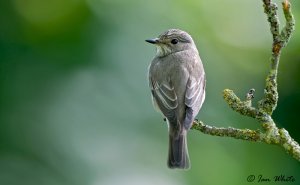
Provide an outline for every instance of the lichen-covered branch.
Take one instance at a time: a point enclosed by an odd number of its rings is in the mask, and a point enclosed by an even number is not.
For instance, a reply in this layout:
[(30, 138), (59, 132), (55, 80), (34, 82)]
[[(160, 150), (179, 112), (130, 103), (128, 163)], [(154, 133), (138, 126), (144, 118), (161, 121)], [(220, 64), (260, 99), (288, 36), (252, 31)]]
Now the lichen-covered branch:
[(197, 130), (205, 134), (214, 136), (227, 137), (232, 137), (232, 138), (244, 140), (256, 142), (263, 142), (269, 144), (278, 145), (284, 148), (287, 153), (300, 162), (300, 147), (298, 143), (294, 140), (284, 128), (278, 129), (272, 119), (270, 117), (270, 121), (263, 126), (268, 129), (264, 132), (260, 130), (243, 129), (239, 129), (230, 127), (226, 128), (221, 127), (217, 127), (206, 125), (201, 121), (194, 121), (192, 128), (193, 130)]
[(281, 40), (285, 41), (284, 45), (282, 46), (286, 46), (286, 45), (289, 41), (291, 37), (291, 35), (295, 28), (295, 21), (293, 15), (291, 11), (291, 4), (287, 0), (282, 3), (284, 15), (286, 20), (286, 24), (284, 28), (282, 29), (281, 34), (281, 38), (284, 38)]
[(192, 129), (197, 130), (206, 134), (207, 134), (215, 136), (228, 137), (232, 137), (236, 139), (246, 140), (251, 141), (260, 141), (260, 134), (261, 134), (259, 130), (256, 131), (248, 129), (239, 129), (230, 127), (226, 128), (220, 127), (219, 128), (217, 127), (206, 125), (203, 122), (199, 121), (194, 121), (192, 128)]
[[(242, 115), (250, 117), (257, 119), (261, 121), (265, 121), (266, 119), (267, 114), (262, 113), (252, 106), (251, 99), (247, 99), (244, 101), (240, 100), (240, 99), (233, 91), (229, 89), (225, 89), (223, 92), (223, 97), (227, 104), (235, 111), (241, 114)], [(247, 95), (249, 94), (248, 92)]]
[(270, 24), (270, 31), (273, 38), (271, 60), (271, 67), (266, 79), (266, 83), (264, 91), (264, 96), (262, 100), (258, 101), (258, 107), (256, 108), (252, 106), (252, 100), (254, 96), (254, 89), (252, 89), (248, 92), (244, 101), (239, 98), (232, 90), (226, 89), (223, 92), (223, 98), (230, 107), (230, 108), (244, 116), (251, 117), (261, 123), (263, 130), (240, 129), (229, 127), (228, 128), (209, 126), (200, 121), (195, 121), (191, 129), (197, 130), (203, 133), (215, 136), (228, 137), (250, 141), (261, 142), (265, 142), (263, 143), (278, 145), (284, 148), (286, 152), (299, 161), (300, 161), (300, 146), (289, 134), (284, 128), (278, 128), (271, 116), (277, 105), (278, 98), (277, 83), (277, 74), (280, 56), (282, 50), (287, 44), (291, 37), (291, 35), (294, 30), (295, 22), (291, 10), (291, 5), (288, 0), (285, 0), (282, 5), (286, 23), (285, 27), (280, 32), (280, 25), (277, 13), (278, 9), (277, 5), (270, 0), (263, 0), (264, 10)]

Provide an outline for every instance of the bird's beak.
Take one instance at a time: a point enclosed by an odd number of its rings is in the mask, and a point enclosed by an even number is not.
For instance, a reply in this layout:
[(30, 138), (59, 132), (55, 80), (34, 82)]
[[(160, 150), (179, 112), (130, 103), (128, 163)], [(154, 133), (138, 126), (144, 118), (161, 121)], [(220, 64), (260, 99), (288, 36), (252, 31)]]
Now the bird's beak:
[(144, 40), (147, 42), (152, 44), (156, 44), (159, 43), (159, 39), (157, 38), (153, 38), (155, 39), (150, 39)]

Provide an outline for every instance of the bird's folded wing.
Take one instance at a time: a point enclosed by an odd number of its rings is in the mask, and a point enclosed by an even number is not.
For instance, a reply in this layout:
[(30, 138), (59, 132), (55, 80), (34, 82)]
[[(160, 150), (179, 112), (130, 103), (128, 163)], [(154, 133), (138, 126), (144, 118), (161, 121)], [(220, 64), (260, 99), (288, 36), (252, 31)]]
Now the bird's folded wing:
[(185, 101), (186, 107), (187, 105), (186, 113), (186, 117), (184, 123), (187, 128), (188, 128), (192, 125), (190, 125), (195, 117), (197, 113), (195, 111), (200, 109), (204, 100), (205, 96), (204, 87), (205, 89), (205, 74), (201, 75), (199, 79), (198, 79), (191, 77), (188, 80), (186, 88)]
[(204, 75), (203, 75), (198, 79), (197, 79), (190, 77), (188, 80), (186, 88), (185, 101), (186, 106), (191, 107), (191, 108), (195, 106), (195, 104), (200, 100), (198, 99), (203, 97), (201, 97), (204, 91), (205, 84)]
[(152, 79), (150, 79), (150, 85), (152, 94), (155, 99), (158, 106), (162, 112), (168, 119), (170, 121), (172, 120), (176, 120), (176, 117), (175, 110), (178, 106), (178, 102), (176, 93), (175, 92), (174, 87), (171, 82), (172, 81), (163, 82), (160, 84)]

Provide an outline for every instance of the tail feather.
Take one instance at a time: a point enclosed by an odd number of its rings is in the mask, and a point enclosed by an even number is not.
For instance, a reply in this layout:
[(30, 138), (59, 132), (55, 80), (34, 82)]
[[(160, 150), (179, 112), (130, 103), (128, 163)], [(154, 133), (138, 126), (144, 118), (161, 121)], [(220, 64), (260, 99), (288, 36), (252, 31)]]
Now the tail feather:
[(190, 168), (190, 164), (188, 152), (186, 135), (186, 131), (184, 131), (176, 136), (175, 136), (171, 134), (169, 136), (169, 147), (168, 166), (170, 168), (188, 169)]

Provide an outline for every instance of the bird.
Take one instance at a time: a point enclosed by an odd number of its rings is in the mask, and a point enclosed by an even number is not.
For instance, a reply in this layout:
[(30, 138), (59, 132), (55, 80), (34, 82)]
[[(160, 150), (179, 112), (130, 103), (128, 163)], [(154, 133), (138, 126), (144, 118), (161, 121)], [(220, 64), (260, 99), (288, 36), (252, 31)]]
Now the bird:
[(205, 99), (205, 93), (206, 79), (203, 65), (196, 46), (191, 36), (186, 32), (179, 29), (170, 29), (160, 34), (157, 38), (151, 39), (147, 39), (146, 42), (156, 45), (156, 53), (148, 68), (148, 79), (151, 92), (152, 102), (155, 109), (160, 112), (168, 124), (169, 142), (168, 158), (167, 163), (168, 167), (172, 169), (190, 169), (190, 162), (187, 145), (187, 133), (192, 126), (194, 120), (200, 110)]

